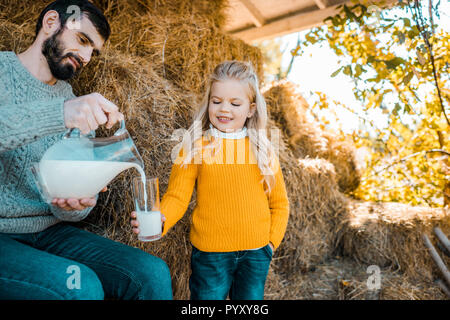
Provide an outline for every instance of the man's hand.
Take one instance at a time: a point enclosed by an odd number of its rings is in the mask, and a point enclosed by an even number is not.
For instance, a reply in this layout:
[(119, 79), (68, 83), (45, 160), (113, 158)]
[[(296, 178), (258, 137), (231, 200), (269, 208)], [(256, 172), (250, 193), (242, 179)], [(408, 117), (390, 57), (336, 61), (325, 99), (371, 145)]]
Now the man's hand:
[[(95, 198), (73, 199), (75, 198), (66, 199), (54, 198), (51, 203), (56, 206), (64, 210), (69, 211), (80, 211), (84, 210), (89, 207), (94, 207), (96, 204), (96, 198)], [(100, 191), (103, 192), (107, 191), (107, 186)]]
[(96, 200), (95, 198), (73, 199), (75, 198), (66, 199), (62, 199), (56, 198), (52, 200), (52, 204), (64, 210), (69, 211), (80, 211), (84, 210), (88, 207), (94, 207), (96, 204)]
[(98, 93), (94, 93), (82, 96), (69, 100), (64, 103), (64, 120), (67, 128), (79, 128), (82, 134), (86, 134), (97, 129), (101, 125), (106, 123), (106, 127), (109, 129), (117, 122), (124, 119), (123, 115), (115, 104), (108, 100)]

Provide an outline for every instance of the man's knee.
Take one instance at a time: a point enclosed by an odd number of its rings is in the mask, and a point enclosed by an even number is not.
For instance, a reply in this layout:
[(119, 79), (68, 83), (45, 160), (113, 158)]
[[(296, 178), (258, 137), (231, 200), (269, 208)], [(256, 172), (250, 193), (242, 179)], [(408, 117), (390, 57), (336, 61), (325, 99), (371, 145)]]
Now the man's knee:
[(172, 288), (170, 270), (166, 263), (161, 259), (146, 253), (139, 258), (136, 262), (135, 267), (135, 271), (138, 275), (142, 290), (140, 299), (159, 299), (168, 300), (172, 299)]

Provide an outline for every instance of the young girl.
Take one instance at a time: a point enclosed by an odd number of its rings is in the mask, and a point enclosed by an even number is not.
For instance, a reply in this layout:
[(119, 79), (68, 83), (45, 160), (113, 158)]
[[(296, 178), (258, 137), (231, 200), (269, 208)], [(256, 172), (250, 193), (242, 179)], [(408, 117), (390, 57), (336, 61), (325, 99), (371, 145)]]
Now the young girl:
[[(249, 62), (227, 61), (218, 65), (211, 76), (203, 102), (194, 117), (194, 122), (183, 139), (178, 156), (172, 168), (168, 188), (161, 202), (161, 211), (166, 219), (163, 230), (163, 236), (183, 216), (189, 205), (195, 184), (197, 183), (197, 199), (191, 222), (190, 239), (193, 246), (191, 260), (192, 273), (189, 282), (192, 299), (205, 299), (214, 300), (230, 298), (234, 300), (263, 299), (265, 283), (273, 253), (283, 239), (289, 215), (289, 205), (284, 182), (278, 159), (266, 134), (267, 116), (266, 104), (259, 90), (257, 77)], [(132, 225), (135, 233), (139, 233), (135, 212), (132, 212)]]

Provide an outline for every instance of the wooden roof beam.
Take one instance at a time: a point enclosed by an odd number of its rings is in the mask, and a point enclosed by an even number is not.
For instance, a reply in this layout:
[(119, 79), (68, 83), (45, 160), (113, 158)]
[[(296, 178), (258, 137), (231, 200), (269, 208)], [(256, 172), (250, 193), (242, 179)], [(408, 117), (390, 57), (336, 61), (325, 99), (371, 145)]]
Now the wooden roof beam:
[(328, 17), (336, 14), (337, 10), (337, 5), (323, 9), (305, 13), (299, 13), (284, 19), (274, 21), (268, 23), (263, 26), (235, 32), (231, 31), (231, 34), (247, 42), (259, 41), (284, 35), (306, 29), (318, 26), (323, 24), (323, 20)]
[[(250, 15), (250, 17), (252, 21), (255, 25), (256, 27), (260, 27), (264, 25), (265, 23), (265, 19), (255, 5), (249, 0), (239, 0), (240, 3), (245, 6), (245, 7)], [(320, 1), (322, 0), (317, 0)]]
[(326, 8), (328, 4), (326, 3), (329, 1), (325, 0), (314, 0), (314, 1), (319, 8), (320, 9), (322, 10)]
[[(324, 24), (323, 20), (329, 16), (333, 16), (339, 12), (338, 6), (345, 3), (347, 4), (351, 2), (349, 0), (342, 3), (327, 7), (323, 9), (306, 12), (300, 12), (291, 16), (277, 20), (271, 21), (260, 27), (255, 27), (243, 30), (235, 31), (230, 31), (230, 34), (247, 42), (259, 41), (273, 38), (311, 28), (319, 26)], [(398, 0), (374, 0), (374, 5), (378, 4), (382, 7), (395, 5)]]

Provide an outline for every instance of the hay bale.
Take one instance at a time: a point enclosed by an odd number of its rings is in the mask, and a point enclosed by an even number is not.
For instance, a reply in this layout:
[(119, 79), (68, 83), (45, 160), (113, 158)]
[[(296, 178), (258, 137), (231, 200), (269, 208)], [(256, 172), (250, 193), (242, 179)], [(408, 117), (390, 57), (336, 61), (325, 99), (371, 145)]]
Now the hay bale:
[[(120, 45), (114, 49), (113, 38), (99, 59), (94, 59), (79, 76), (71, 82), (76, 95), (98, 92), (117, 104), (126, 117), (126, 125), (144, 160), (146, 176), (159, 176), (162, 195), (167, 188), (171, 165), (170, 157), (172, 148), (177, 142), (170, 139), (175, 129), (188, 127), (193, 109), (196, 104), (198, 96), (196, 91), (181, 83), (182, 79), (171, 79), (162, 73), (164, 60), (135, 55), (120, 51)], [(174, 298), (179, 299), (189, 299), (188, 281), (190, 270), (190, 253), (191, 247), (188, 239), (190, 214), (195, 203), (195, 195), (185, 216), (165, 238), (155, 243), (141, 243), (131, 231), (129, 212), (133, 211), (133, 206), (129, 186), (132, 176), (136, 175), (135, 170), (127, 170), (120, 175), (110, 184), (108, 192), (101, 194), (97, 205), (89, 217), (78, 225), (83, 228), (122, 243), (140, 248), (165, 260), (169, 266), (173, 279)], [(234, 44), (232, 38), (221, 35), (217, 41), (211, 42), (205, 39), (202, 32), (216, 27), (213, 21), (202, 20), (203, 25), (196, 29), (195, 19), (187, 24), (186, 17), (169, 16), (173, 24), (177, 19), (184, 21), (187, 25), (180, 25), (173, 47), (168, 47), (168, 56), (176, 57), (176, 52), (172, 52), (178, 45), (183, 47), (184, 36), (189, 32), (191, 37), (202, 39), (203, 54), (194, 56), (195, 47), (191, 45), (185, 54), (186, 60), (180, 62), (179, 68), (192, 71), (191, 81), (200, 83), (208, 71), (201, 66), (191, 70), (191, 62), (197, 59), (203, 60), (209, 65), (244, 54), (248, 48), (251, 55), (258, 50), (239, 41)], [(29, 11), (23, 2), (16, 6), (7, 0), (1, 0), (0, 4), (9, 10), (2, 11), (2, 18), (17, 10), (17, 14), (11, 17), (18, 24), (0, 18), (0, 31), (2, 35), (0, 42), (1, 50), (21, 51), (31, 44), (34, 34), (34, 26), (37, 16), (44, 6), (40, 3), (30, 3)], [(130, 25), (119, 19), (111, 19), (112, 29)], [(101, 129), (96, 132), (100, 136), (110, 136), (114, 130)], [(135, 34), (142, 31), (139, 25), (133, 25)], [(215, 50), (215, 45), (223, 46), (222, 51)], [(204, 33), (213, 38), (216, 33)], [(230, 53), (235, 56), (223, 56)], [(169, 59), (169, 63), (176, 63)], [(153, 21), (155, 25), (159, 22)], [(170, 24), (164, 26), (169, 28)]]
[[(171, 133), (178, 128), (187, 128), (206, 75), (217, 62), (227, 59), (241, 59), (253, 61), (257, 68), (261, 68), (259, 50), (219, 33), (220, 16), (201, 18), (203, 11), (187, 1), (179, 0), (169, 3), (166, 12), (162, 1), (135, 0), (146, 9), (136, 13), (136, 20), (126, 20), (116, 1), (100, 1), (107, 13), (116, 18), (111, 20), (113, 31), (123, 27), (124, 33), (131, 32), (129, 38), (121, 35), (111, 39), (102, 57), (91, 62), (78, 78), (71, 82), (77, 95), (99, 92), (117, 104), (126, 117), (127, 126), (144, 160), (146, 175), (160, 177), (161, 193), (166, 191), (171, 166), (170, 153), (177, 141), (171, 141)], [(352, 248), (356, 248), (357, 256), (364, 256), (356, 242), (352, 242), (350, 224), (340, 223), (345, 218), (350, 217), (348, 201), (339, 191), (338, 183), (340, 179), (338, 167), (343, 161), (331, 160), (334, 154), (327, 154), (334, 140), (314, 130), (315, 126), (309, 125), (311, 132), (293, 144), (304, 147), (292, 148), (291, 133), (287, 132), (282, 137), (279, 156), (288, 191), (291, 213), (285, 238), (275, 255), (268, 281), (267, 297), (284, 298), (295, 297), (295, 284), (297, 280), (305, 284), (303, 297), (318, 297), (311, 294), (307, 286), (314, 283), (310, 270), (321, 270), (326, 274), (333, 274), (329, 269), (321, 269), (320, 265), (338, 251), (342, 243), (343, 231), (348, 233), (345, 241), (348, 255), (352, 255)], [(191, 247), (188, 238), (190, 214), (195, 204), (195, 193), (185, 217), (162, 239), (154, 243), (139, 242), (131, 230), (129, 214), (133, 208), (129, 186), (130, 179), (137, 173), (128, 169), (111, 183), (108, 192), (101, 194), (97, 206), (89, 217), (80, 223), (81, 227), (114, 240), (140, 248), (163, 259), (168, 263), (173, 279), (174, 298), (186, 300), (189, 296), (188, 284)], [(10, 0), (0, 0), (0, 49), (19, 52), (29, 45), (34, 35), (34, 21), (46, 1), (26, 1), (18, 3)], [(271, 112), (270, 128), (285, 127), (282, 121), (293, 120), (295, 114), (300, 117), (303, 113), (283, 114), (282, 110), (293, 103), (275, 101), (291, 97), (281, 90), (277, 93), (273, 91), (265, 96), (270, 105), (278, 106), (278, 112)], [(312, 155), (319, 150), (321, 159), (297, 159), (307, 154), (294, 154), (303, 148), (309, 148)], [(98, 130), (99, 135), (111, 135), (114, 130)], [(178, 14), (174, 4), (181, 5), (184, 16)], [(291, 121), (287, 127), (295, 131), (296, 121)], [(330, 296), (334, 289), (330, 287), (322, 297)], [(150, 17), (159, 17), (150, 22), (148, 29), (145, 25)], [(308, 123), (304, 118), (301, 123), (305, 129)], [(318, 286), (326, 284), (326, 280), (316, 282)], [(221, 6), (224, 1), (215, 1), (214, 5)], [(131, 0), (119, 5), (130, 5)], [(137, 21), (132, 26), (128, 21)], [(125, 38), (128, 43), (121, 42)]]
[(382, 289), (380, 293), (380, 300), (448, 300), (448, 298), (444, 292), (432, 281), (427, 279), (420, 281), (398, 273), (386, 273), (384, 276), (384, 280), (382, 283)]
[(212, 25), (219, 28), (224, 26), (226, 21), (225, 11), (228, 6), (228, 0), (197, 0), (193, 1), (187, 0), (124, 0), (120, 1), (108, 0), (93, 0), (92, 2), (105, 12), (106, 16), (114, 18), (116, 26), (123, 22), (130, 25), (130, 20), (121, 21), (117, 21), (119, 17), (124, 14), (130, 17), (146, 15), (165, 17), (176, 16), (188, 16), (198, 18), (208, 19)]
[(25, 24), (30, 25), (34, 36), (34, 30), (36, 23), (37, 18), (39, 14), (51, 1), (41, 0), (37, 0), (33, 1), (29, 0), (22, 1), (6, 0), (0, 0), (0, 19), (7, 20), (12, 23), (19, 25)]
[[(172, 0), (168, 1), (162, 0), (123, 0), (119, 1), (111, 0), (89, 0), (103, 11), (106, 16), (113, 21), (125, 13), (130, 17), (145, 14), (151, 14), (163, 16), (179, 15), (201, 17), (208, 18), (216, 27), (221, 27), (225, 24), (226, 18), (224, 12), (228, 5), (228, 0), (198, 0), (194, 1), (186, 0)], [(12, 0), (0, 0), (0, 19), (6, 19), (13, 23), (20, 25), (31, 19), (34, 24), (39, 13), (54, 0), (24, 0), (20, 1)], [(121, 21), (121, 23), (125, 22), (125, 25), (129, 25), (132, 19), (125, 21)]]
[[(422, 239), (423, 232), (432, 235), (432, 228), (439, 225), (446, 234), (450, 234), (450, 210), (441, 208), (413, 207), (405, 204), (395, 203), (377, 203), (357, 201), (349, 201), (348, 216), (341, 221), (343, 230), (342, 246), (344, 254), (364, 263), (377, 265), (383, 268), (387, 267), (400, 270), (412, 278), (424, 278), (431, 280), (433, 276), (434, 265)], [(447, 257), (447, 265), (450, 261)]]
[(316, 266), (315, 270), (302, 274), (297, 274), (289, 280), (271, 269), (267, 278), (265, 299), (276, 300), (286, 299), (293, 300), (297, 299), (306, 300), (443, 300), (448, 299), (446, 296), (434, 282), (427, 279), (413, 279), (398, 271), (393, 271), (388, 268), (380, 268), (380, 288), (375, 290), (368, 287), (368, 279), (373, 273), (368, 271), (369, 265), (359, 263), (348, 257), (334, 257)]
[(339, 257), (333, 257), (315, 266), (315, 268), (306, 273), (299, 273), (289, 279), (277, 274), (274, 270), (270, 270), (266, 284), (266, 293), (265, 298), (273, 300), (288, 299), (292, 300), (296, 299), (305, 300), (341, 300), (356, 299), (365, 300), (374, 296), (367, 292), (367, 285), (364, 289), (363, 283), (368, 276), (365, 272), (367, 267), (359, 264), (352, 259)]
[[(178, 141), (171, 141), (171, 134), (175, 129), (188, 126), (196, 96), (191, 93), (180, 89), (167, 80), (159, 77), (147, 60), (107, 49), (102, 56), (89, 64), (76, 80), (71, 81), (75, 94), (80, 95), (95, 92), (99, 92), (117, 104), (126, 117), (126, 125), (144, 160), (146, 176), (159, 176), (162, 194), (166, 190), (171, 167), (170, 154), (172, 148)], [(128, 170), (121, 174), (110, 184), (108, 192), (101, 194), (97, 205), (89, 217), (78, 225), (88, 230), (122, 243), (140, 248), (165, 260), (169, 266), (173, 277), (174, 297), (180, 299), (189, 297), (188, 287), (190, 247), (188, 239), (189, 216), (192, 206), (186, 216), (174, 229), (171, 233), (156, 243), (141, 243), (131, 231), (129, 214), (133, 209), (132, 197), (129, 186), (132, 176), (138, 175), (136, 171)], [(7, 37), (2, 37), (0, 47), (4, 50), (11, 50), (19, 47), (23, 48), (23, 43), (11, 47), (12, 41), (8, 35), (15, 35), (17, 39), (22, 39), (29, 44), (30, 31), (8, 22), (0, 21), (0, 30), (8, 30)], [(96, 132), (100, 136), (110, 136), (117, 127), (110, 130), (101, 129)]]
[(346, 199), (339, 191), (336, 181), (334, 168), (328, 161), (321, 159), (296, 159), (289, 148), (283, 147), (280, 151), (280, 161), (284, 176), (290, 204), (290, 215), (285, 237), (277, 252), (273, 264), (275, 270), (288, 276), (307, 271), (328, 258), (335, 252), (340, 237), (339, 226), (338, 222), (341, 216), (346, 216)]
[(297, 158), (304, 158), (306, 157), (326, 159), (334, 165), (337, 176), (337, 180), (340, 190), (345, 193), (351, 192), (357, 188), (360, 182), (361, 174), (356, 155), (356, 149), (351, 142), (345, 140), (345, 137), (339, 137), (332, 132), (325, 131), (320, 128), (320, 124), (311, 116), (308, 103), (296, 90), (296, 86), (292, 83), (288, 81), (280, 81), (272, 84), (265, 89), (264, 96), (266, 100), (270, 114), (288, 138), (289, 144)]
[[(146, 177), (159, 177), (161, 193), (163, 194), (167, 188), (171, 167), (171, 152), (177, 141), (171, 141), (171, 135), (176, 128), (187, 127), (195, 98), (191, 93), (182, 91), (166, 80), (159, 77), (150, 64), (144, 59), (108, 50), (100, 59), (88, 65), (87, 69), (72, 84), (77, 95), (93, 92), (99, 92), (117, 104), (125, 116), (127, 129), (130, 133), (144, 161)], [(163, 259), (169, 266), (173, 279), (174, 297), (178, 299), (189, 297), (188, 283), (191, 249), (188, 238), (190, 209), (185, 218), (163, 239), (154, 243), (139, 242), (131, 230), (129, 213), (134, 209), (130, 187), (130, 180), (138, 174), (134, 169), (123, 172), (110, 184), (108, 192), (100, 196), (98, 204), (88, 218), (79, 225), (84, 228), (112, 239), (144, 250)], [(114, 130), (100, 129), (99, 135), (110, 136)]]
[[(186, 13), (180, 12), (168, 14), (157, 10), (138, 12), (132, 7), (127, 10), (120, 10), (113, 20), (111, 40), (109, 46), (113, 49), (143, 57), (152, 62), (160, 76), (170, 80), (181, 88), (199, 94), (203, 91), (207, 78), (217, 64), (225, 60), (237, 60), (250, 61), (256, 69), (260, 79), (263, 79), (262, 55), (259, 49), (222, 33), (213, 17), (221, 16), (221, 10), (210, 15), (201, 15), (190, 12)], [(133, 24), (128, 23), (132, 18)]]
[(265, 290), (265, 299), (272, 300), (334, 300), (338, 299), (338, 292), (337, 287), (338, 279), (342, 278), (342, 271), (332, 266), (325, 264), (321, 265), (318, 265), (312, 270), (306, 273), (298, 273), (289, 278), (286, 278), (282, 275), (276, 273), (273, 269), (269, 270), (269, 274), (267, 278)]
[[(195, 105), (195, 95), (189, 94), (159, 76), (145, 59), (108, 51), (101, 59), (91, 64), (73, 84), (76, 94), (83, 94), (93, 91), (100, 92), (116, 103), (125, 114), (127, 121), (127, 127), (140, 151), (145, 163), (147, 176), (159, 176), (162, 194), (166, 190), (171, 167), (170, 158), (171, 151), (176, 142), (170, 140), (171, 134), (175, 129), (188, 127), (191, 112)], [(287, 274), (294, 274), (300, 271), (305, 271), (329, 257), (335, 249), (339, 234), (336, 229), (339, 216), (344, 214), (346, 200), (338, 190), (335, 180), (334, 168), (328, 161), (317, 159), (305, 159), (298, 162), (283, 140), (281, 141), (279, 151), (280, 162), (284, 174), (291, 206), (291, 215), (285, 239), (277, 252), (273, 267)], [(164, 259), (169, 265), (174, 281), (173, 285), (175, 299), (185, 299), (189, 297), (188, 283), (191, 247), (188, 238), (190, 215), (195, 204), (195, 195), (185, 216), (168, 235), (156, 243), (144, 244), (138, 241), (131, 232), (128, 213), (133, 209), (128, 183), (135, 172), (126, 171), (113, 181), (107, 194), (102, 194), (97, 207), (84, 223), (87, 228), (115, 240), (141, 248)], [(270, 128), (276, 128), (274, 122), (270, 120)], [(110, 135), (110, 132), (100, 130), (101, 134)]]
[(369, 275), (362, 270), (357, 274), (352, 277), (347, 276), (345, 280), (341, 280), (338, 284), (338, 298), (341, 300), (447, 300), (446, 296), (434, 282), (427, 279), (413, 279), (402, 273), (397, 271), (393, 271), (389, 269), (380, 269), (380, 289), (376, 290), (369, 290), (367, 283)]
[[(108, 49), (142, 57), (152, 64), (155, 71), (162, 77), (171, 81), (182, 89), (199, 94), (203, 91), (207, 78), (217, 64), (225, 60), (237, 60), (250, 61), (257, 71), (259, 78), (263, 80), (262, 55), (259, 49), (244, 42), (222, 33), (221, 29), (225, 20), (225, 10), (229, 1), (223, 0), (199, 0), (195, 1), (181, 0), (164, 1), (160, 0), (128, 0), (124, 1), (96, 0), (95, 4), (104, 11), (105, 16), (109, 19), (112, 31), (109, 41), (105, 44)], [(15, 2), (11, 0), (0, 0), (0, 18), (19, 25), (33, 34), (37, 17), (41, 11), (49, 2), (44, 0)]]
[(19, 26), (6, 20), (0, 19), (0, 36), (1, 34), (0, 43), (0, 51), (10, 51), (21, 52), (25, 50), (31, 43), (33, 38), (33, 34), (30, 27)]

